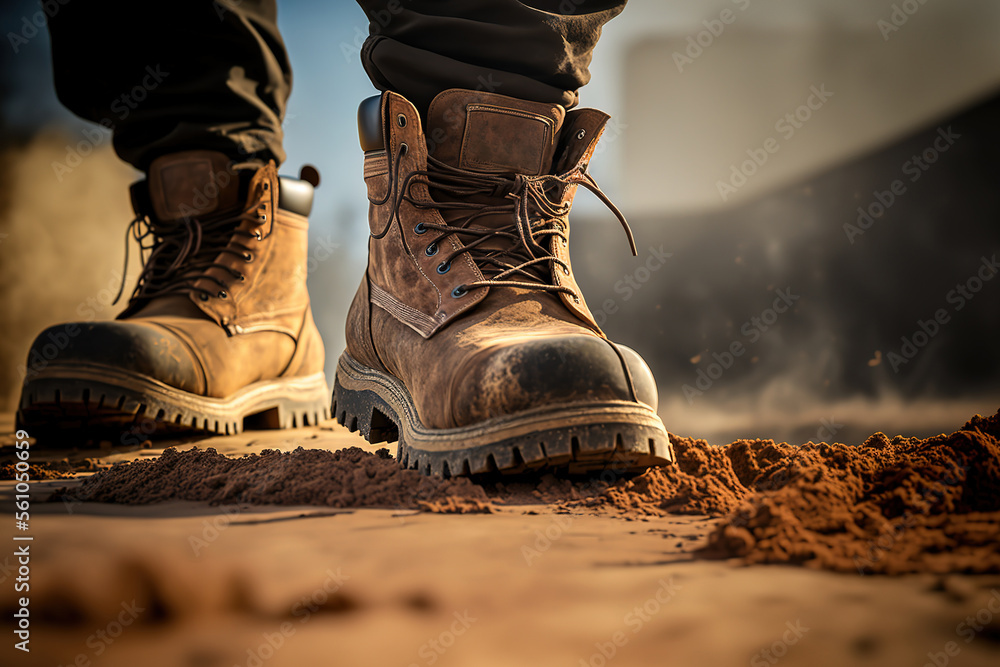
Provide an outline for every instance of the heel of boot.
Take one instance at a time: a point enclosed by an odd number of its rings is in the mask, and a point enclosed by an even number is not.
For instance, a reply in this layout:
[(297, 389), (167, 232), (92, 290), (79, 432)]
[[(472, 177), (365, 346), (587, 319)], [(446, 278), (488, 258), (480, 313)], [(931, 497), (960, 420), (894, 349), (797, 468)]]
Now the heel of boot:
[(338, 422), (352, 432), (359, 432), (369, 443), (396, 442), (399, 438), (399, 426), (390, 415), (392, 412), (375, 392), (369, 391), (348, 390), (341, 385), (338, 377), (335, 381), (332, 407), (331, 411)]
[(291, 400), (281, 401), (276, 405), (260, 412), (249, 414), (243, 419), (242, 430), (260, 430), (291, 429), (303, 427), (316, 426), (322, 421), (330, 419), (330, 412), (324, 396), (322, 401), (316, 400), (307, 402)]

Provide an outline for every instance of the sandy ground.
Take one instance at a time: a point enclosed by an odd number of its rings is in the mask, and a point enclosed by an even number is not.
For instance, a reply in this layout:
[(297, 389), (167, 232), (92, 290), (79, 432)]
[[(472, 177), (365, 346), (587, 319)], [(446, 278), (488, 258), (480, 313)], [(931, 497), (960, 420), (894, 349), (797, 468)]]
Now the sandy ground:
[[(670, 516), (634, 520), (572, 512), (546, 505), (506, 505), (489, 514), (434, 514), (388, 509), (333, 510), (315, 507), (217, 506), (179, 501), (143, 506), (39, 501), (58, 487), (73, 488), (79, 480), (40, 481), (33, 487), (30, 528), (30, 571), (31, 653), (15, 651), (11, 632), (5, 632), (2, 665), (236, 666), (333, 665), (559, 665), (599, 667), (603, 665), (1000, 665), (1000, 576), (912, 575), (897, 577), (831, 573), (786, 566), (746, 566), (694, 557), (714, 522), (706, 517)], [(234, 456), (269, 449), (373, 447), (332, 423), (292, 432), (254, 432), (196, 442)], [(13, 482), (0, 483), (7, 546), (0, 554), (0, 603), (6, 628), (17, 605), (14, 529)], [(92, 459), (91, 467), (160, 455), (162, 442), (151, 448), (128, 451), (98, 450), (70, 454), (70, 460)], [(67, 452), (32, 453), (35, 461), (64, 458)], [(11, 432), (9, 417), (0, 432)]]

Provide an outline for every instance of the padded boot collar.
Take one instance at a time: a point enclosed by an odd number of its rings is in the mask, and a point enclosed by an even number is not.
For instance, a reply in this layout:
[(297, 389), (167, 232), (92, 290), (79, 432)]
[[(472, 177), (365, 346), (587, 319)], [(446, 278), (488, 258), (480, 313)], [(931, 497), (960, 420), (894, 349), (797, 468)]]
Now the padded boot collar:
[(554, 154), (566, 112), (561, 106), (523, 100), (487, 92), (453, 89), (438, 94), (429, 106), (427, 128), (428, 151), (430, 156), (455, 167), (472, 171), (491, 173), (517, 173), (534, 176), (550, 172)]

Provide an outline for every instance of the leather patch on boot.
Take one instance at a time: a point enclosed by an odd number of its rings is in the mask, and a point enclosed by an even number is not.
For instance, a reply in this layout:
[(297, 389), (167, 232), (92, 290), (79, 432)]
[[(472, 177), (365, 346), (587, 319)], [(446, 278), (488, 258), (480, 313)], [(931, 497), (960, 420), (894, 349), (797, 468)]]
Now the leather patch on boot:
[(151, 164), (148, 176), (150, 198), (156, 217), (161, 220), (172, 220), (187, 217), (196, 217), (235, 205), (238, 191), (238, 178), (228, 170), (229, 160), (224, 154), (209, 151), (188, 151), (160, 157)]
[(551, 118), (528, 112), (488, 105), (470, 104), (467, 108), (467, 118), (459, 166), (466, 169), (499, 173), (512, 172), (538, 176), (549, 167), (542, 162), (549, 151), (553, 136), (553, 122)]

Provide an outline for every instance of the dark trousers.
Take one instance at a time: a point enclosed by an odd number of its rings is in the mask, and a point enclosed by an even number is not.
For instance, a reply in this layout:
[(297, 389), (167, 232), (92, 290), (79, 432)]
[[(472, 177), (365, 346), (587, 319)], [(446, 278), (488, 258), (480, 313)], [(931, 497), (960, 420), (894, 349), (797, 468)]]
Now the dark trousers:
[[(119, 156), (143, 171), (159, 155), (189, 149), (219, 150), (236, 159), (284, 160), (281, 124), (293, 80), (285, 47), (276, 25), (276, 0), (75, 0), (64, 5), (49, 22), (57, 93), (61, 102), (77, 115), (112, 128), (114, 146)], [(514, 97), (572, 107), (578, 102), (578, 89), (589, 81), (589, 63), (603, 25), (623, 10), (626, 0), (358, 0), (370, 20), (370, 35), (362, 47), (361, 61), (375, 87), (400, 93), (424, 111), (434, 95), (448, 88), (489, 90)]]

